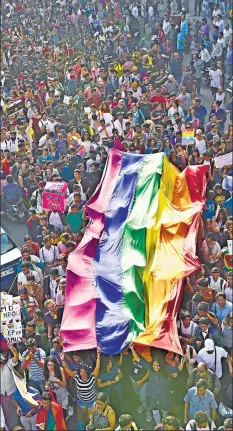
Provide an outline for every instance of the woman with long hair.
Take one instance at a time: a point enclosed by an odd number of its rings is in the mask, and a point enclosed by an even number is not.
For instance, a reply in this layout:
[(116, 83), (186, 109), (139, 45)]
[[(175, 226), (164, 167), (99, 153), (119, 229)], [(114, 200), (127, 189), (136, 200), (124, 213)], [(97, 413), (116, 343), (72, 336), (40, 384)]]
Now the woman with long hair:
[(77, 402), (80, 413), (80, 419), (78, 425), (78, 429), (81, 430), (83, 429), (84, 422), (86, 418), (90, 418), (92, 408), (97, 396), (96, 385), (96, 380), (98, 377), (100, 369), (100, 357), (101, 351), (99, 347), (97, 349), (97, 355), (96, 364), (94, 369), (92, 373), (84, 366), (80, 367), (78, 371), (72, 371), (68, 366), (66, 362), (64, 353), (61, 353), (60, 357), (62, 361), (62, 365), (65, 371), (69, 376), (74, 378), (76, 386), (77, 394)]
[(60, 157), (60, 153), (53, 141), (50, 141), (48, 147), (49, 154), (52, 156), (53, 161), (58, 161)]
[(66, 411), (68, 408), (68, 392), (66, 388), (66, 379), (64, 369), (60, 365), (57, 359), (53, 356), (48, 356), (45, 361), (44, 366), (44, 375), (46, 382), (47, 389), (55, 399), (58, 404), (60, 404)]
[(164, 140), (161, 146), (160, 151), (165, 153), (168, 158), (170, 156), (171, 148), (170, 140), (168, 139), (164, 139)]
[(192, 153), (189, 157), (189, 160), (188, 158), (189, 165), (199, 165), (203, 164), (203, 160), (198, 149), (195, 146), (192, 151)]
[(111, 112), (106, 102), (104, 100), (100, 106), (99, 111), (99, 119), (104, 119), (104, 115), (105, 113), (109, 113)]
[(167, 405), (168, 397), (168, 388), (167, 381), (164, 377), (161, 371), (161, 363), (159, 357), (152, 358), (153, 359), (148, 381), (147, 392), (148, 404), (151, 408), (153, 417), (157, 425), (161, 423), (161, 419), (160, 414), (162, 413), (163, 417), (165, 417), (168, 409), (168, 403)]
[(89, 426), (88, 424), (87, 428), (94, 429), (108, 430), (110, 431), (115, 429), (116, 421), (116, 416), (114, 410), (108, 404), (108, 397), (106, 393), (101, 392), (97, 394), (96, 400), (94, 404), (91, 412)]
[(195, 109), (194, 107), (190, 107), (188, 111), (188, 113), (186, 117), (185, 118), (185, 124), (190, 123), (191, 123), (192, 127), (193, 130), (197, 129), (200, 125), (200, 120), (198, 114), (196, 114)]

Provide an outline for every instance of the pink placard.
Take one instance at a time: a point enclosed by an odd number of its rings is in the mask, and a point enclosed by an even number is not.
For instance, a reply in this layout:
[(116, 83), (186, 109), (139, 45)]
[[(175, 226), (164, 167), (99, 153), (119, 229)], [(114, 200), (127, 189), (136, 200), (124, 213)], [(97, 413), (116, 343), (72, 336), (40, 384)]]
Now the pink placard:
[(45, 191), (44, 190), (43, 197), (43, 209), (46, 211), (52, 210), (55, 211), (60, 211), (64, 212), (65, 208), (65, 196), (61, 194), (53, 193)]

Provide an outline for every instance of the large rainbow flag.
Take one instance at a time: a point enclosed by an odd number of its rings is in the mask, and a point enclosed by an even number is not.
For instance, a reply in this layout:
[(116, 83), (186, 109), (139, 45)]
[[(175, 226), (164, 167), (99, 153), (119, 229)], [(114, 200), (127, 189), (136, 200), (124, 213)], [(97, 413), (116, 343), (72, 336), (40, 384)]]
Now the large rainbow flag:
[(176, 319), (182, 295), (182, 279), (200, 267), (196, 252), (201, 214), (205, 201), (206, 174), (209, 166), (189, 166), (181, 173), (168, 160), (164, 153), (149, 155), (130, 154), (111, 149), (99, 187), (86, 205), (90, 221), (83, 239), (74, 252), (70, 254), (68, 263), (66, 301), (61, 330), (64, 341), (64, 351), (89, 349), (100, 346), (104, 354), (116, 354), (122, 351), (133, 341), (136, 348), (142, 352), (151, 346), (182, 353), (176, 329)]

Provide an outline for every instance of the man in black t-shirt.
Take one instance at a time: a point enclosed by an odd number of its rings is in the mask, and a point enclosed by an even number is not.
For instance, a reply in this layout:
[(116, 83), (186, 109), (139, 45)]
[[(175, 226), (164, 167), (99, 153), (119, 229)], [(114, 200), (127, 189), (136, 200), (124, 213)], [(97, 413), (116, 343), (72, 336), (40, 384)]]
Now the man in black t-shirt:
[(148, 379), (149, 377), (149, 372), (147, 363), (144, 359), (140, 358), (136, 351), (134, 349), (133, 344), (130, 344), (130, 349), (132, 353), (133, 359), (131, 368), (130, 373), (130, 377), (133, 387), (135, 391), (139, 396), (141, 403), (137, 411), (140, 415), (145, 409), (146, 413), (146, 421), (149, 422), (152, 420), (152, 415), (150, 409), (146, 404)]

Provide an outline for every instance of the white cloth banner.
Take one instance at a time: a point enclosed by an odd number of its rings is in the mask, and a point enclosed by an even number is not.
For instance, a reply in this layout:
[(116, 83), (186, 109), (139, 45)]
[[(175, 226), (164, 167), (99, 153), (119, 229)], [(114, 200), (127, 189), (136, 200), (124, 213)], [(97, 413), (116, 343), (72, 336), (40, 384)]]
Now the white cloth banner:
[(219, 156), (214, 158), (216, 168), (221, 168), (227, 165), (231, 165), (233, 163), (232, 159), (233, 155), (232, 151), (231, 153), (223, 154), (225, 155)]

